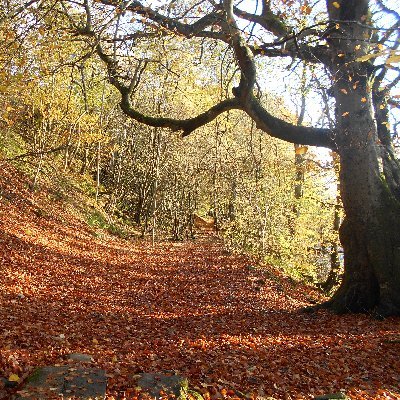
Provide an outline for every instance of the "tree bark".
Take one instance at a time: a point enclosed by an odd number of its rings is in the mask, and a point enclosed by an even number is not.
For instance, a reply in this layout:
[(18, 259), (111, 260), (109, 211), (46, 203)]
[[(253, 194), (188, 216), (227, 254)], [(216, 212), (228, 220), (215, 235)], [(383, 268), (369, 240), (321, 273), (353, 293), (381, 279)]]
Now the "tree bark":
[(342, 77), (334, 84), (337, 112), (337, 146), (340, 157), (340, 181), (341, 195), (346, 215), (345, 219), (340, 229), (340, 239), (344, 249), (345, 265), (344, 277), (341, 285), (327, 305), (337, 312), (364, 312), (375, 310), (376, 315), (384, 317), (388, 315), (400, 314), (400, 229), (398, 223), (400, 219), (400, 205), (387, 184), (383, 170), (382, 157), (384, 149), (379, 140), (371, 95), (366, 80), (368, 76), (367, 66), (362, 63), (347, 63), (339, 61), (335, 65), (341, 67)]

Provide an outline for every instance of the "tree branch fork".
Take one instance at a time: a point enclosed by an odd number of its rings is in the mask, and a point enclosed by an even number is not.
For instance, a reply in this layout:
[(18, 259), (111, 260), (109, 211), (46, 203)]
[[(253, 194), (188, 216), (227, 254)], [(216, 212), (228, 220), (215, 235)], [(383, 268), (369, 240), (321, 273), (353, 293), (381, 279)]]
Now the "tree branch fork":
[[(192, 118), (182, 119), (149, 116), (139, 111), (132, 106), (131, 99), (133, 93), (139, 84), (141, 73), (136, 70), (129, 86), (119, 78), (117, 60), (106, 52), (102, 45), (101, 36), (95, 32), (92, 26), (92, 16), (87, 0), (85, 2), (86, 25), (82, 27), (76, 27), (77, 33), (95, 40), (94, 50), (107, 67), (109, 82), (121, 93), (121, 100), (120, 105), (123, 112), (136, 121), (153, 127), (168, 128), (175, 132), (182, 131), (182, 137), (187, 136), (199, 128), (211, 122), (223, 113), (233, 109), (245, 111), (256, 123), (257, 127), (272, 136), (293, 143), (325, 147), (336, 150), (334, 132), (327, 129), (294, 125), (269, 113), (254, 94), (254, 87), (256, 80), (256, 68), (254, 60), (254, 49), (246, 42), (236, 22), (235, 11), (232, 0), (223, 0), (223, 10), (218, 10), (201, 18), (192, 24), (185, 24), (142, 5), (141, 1), (132, 1), (126, 6), (126, 10), (138, 15), (144, 16), (153, 22), (173, 33), (178, 33), (188, 38), (195, 37), (208, 37), (206, 28), (218, 23), (222, 28), (215, 39), (221, 40), (228, 44), (234, 52), (241, 75), (239, 86), (231, 91), (235, 97), (222, 100), (207, 110)], [(103, 5), (117, 7), (116, 2), (109, 0), (100, 0)]]

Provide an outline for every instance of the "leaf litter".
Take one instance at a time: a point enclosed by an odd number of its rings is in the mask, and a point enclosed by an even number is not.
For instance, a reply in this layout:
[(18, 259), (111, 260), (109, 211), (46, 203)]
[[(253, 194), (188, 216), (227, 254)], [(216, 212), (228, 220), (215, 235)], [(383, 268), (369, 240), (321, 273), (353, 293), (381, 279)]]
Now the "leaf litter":
[(22, 382), (38, 365), (68, 365), (68, 354), (85, 353), (93, 356), (92, 365), (106, 370), (108, 379), (107, 399), (134, 399), (138, 397), (137, 378), (141, 372), (173, 371), (188, 378), (192, 387), (207, 399), (236, 398), (310, 399), (317, 395), (344, 390), (351, 399), (400, 399), (400, 343), (399, 318), (378, 321), (367, 315), (337, 316), (323, 310), (308, 314), (302, 310), (312, 302), (323, 300), (322, 296), (309, 286), (295, 283), (271, 267), (253, 268), (253, 261), (244, 255), (228, 254), (216, 237), (206, 236), (190, 242), (178, 243), (164, 241), (152, 246), (147, 241), (124, 240), (106, 234), (96, 235), (80, 216), (71, 212), (65, 202), (53, 200), (46, 189), (34, 194), (28, 190), (25, 177), (8, 165), (3, 170), (0, 182), (0, 318), (0, 399), (8, 398), (17, 389), (4, 387), (7, 380)]

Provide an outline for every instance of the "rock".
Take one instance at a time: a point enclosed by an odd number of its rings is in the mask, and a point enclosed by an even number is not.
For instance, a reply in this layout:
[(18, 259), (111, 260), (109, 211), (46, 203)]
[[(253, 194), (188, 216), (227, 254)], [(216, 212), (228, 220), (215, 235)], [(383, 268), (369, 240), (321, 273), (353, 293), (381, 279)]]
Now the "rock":
[(181, 376), (172, 374), (152, 373), (142, 373), (138, 379), (137, 384), (142, 390), (154, 398), (158, 398), (161, 396), (161, 392), (171, 395), (172, 393), (177, 399), (181, 396), (183, 399), (188, 392), (188, 380)]
[(14, 388), (18, 386), (19, 382), (17, 381), (11, 381), (5, 378), (1, 378), (1, 383), (0, 387), (10, 388)]
[(349, 398), (342, 392), (338, 392), (336, 393), (329, 394), (317, 396), (314, 397), (314, 400), (349, 400)]
[(69, 366), (46, 366), (36, 370), (27, 379), (18, 393), (16, 400), (48, 400), (53, 399), (58, 396), (65, 396), (62, 398), (72, 398), (82, 400), (101, 400), (105, 398), (107, 381), (104, 370), (93, 368), (73, 368)]
[(91, 355), (87, 354), (75, 353), (71, 353), (73, 354), (68, 355), (68, 360), (70, 360), (76, 362), (80, 362), (84, 363), (93, 362), (93, 358)]

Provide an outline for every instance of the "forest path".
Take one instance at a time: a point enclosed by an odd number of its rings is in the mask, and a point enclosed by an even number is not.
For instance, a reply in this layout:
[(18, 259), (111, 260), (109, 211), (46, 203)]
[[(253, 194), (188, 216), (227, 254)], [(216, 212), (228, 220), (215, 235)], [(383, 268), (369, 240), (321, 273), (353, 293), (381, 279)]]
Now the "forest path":
[[(238, 393), (254, 393), (279, 399), (308, 399), (317, 394), (337, 392), (342, 388), (354, 399), (400, 399), (399, 320), (394, 318), (379, 322), (365, 315), (335, 316), (322, 310), (309, 315), (300, 311), (317, 294), (304, 285), (295, 285), (272, 269), (253, 268), (252, 260), (244, 256), (227, 253), (218, 239), (208, 236), (194, 241), (179, 243), (164, 241), (152, 246), (149, 242), (121, 240), (90, 228), (82, 221), (65, 211), (65, 204), (46, 203), (46, 199), (39, 200), (23, 190), (17, 193), (14, 188), (12, 199), (3, 196), (0, 203), (0, 375), (7, 379), (12, 374), (17, 374), (22, 380), (37, 366), (68, 363), (67, 356), (71, 353), (86, 353), (94, 356), (92, 366), (105, 369), (108, 375), (108, 398), (133, 398), (136, 388), (135, 375), (141, 372), (173, 370), (189, 379), (192, 386), (214, 398), (239, 398)], [(0, 398), (8, 398), (10, 392), (0, 387)], [(46, 206), (46, 213), (38, 212)]]

